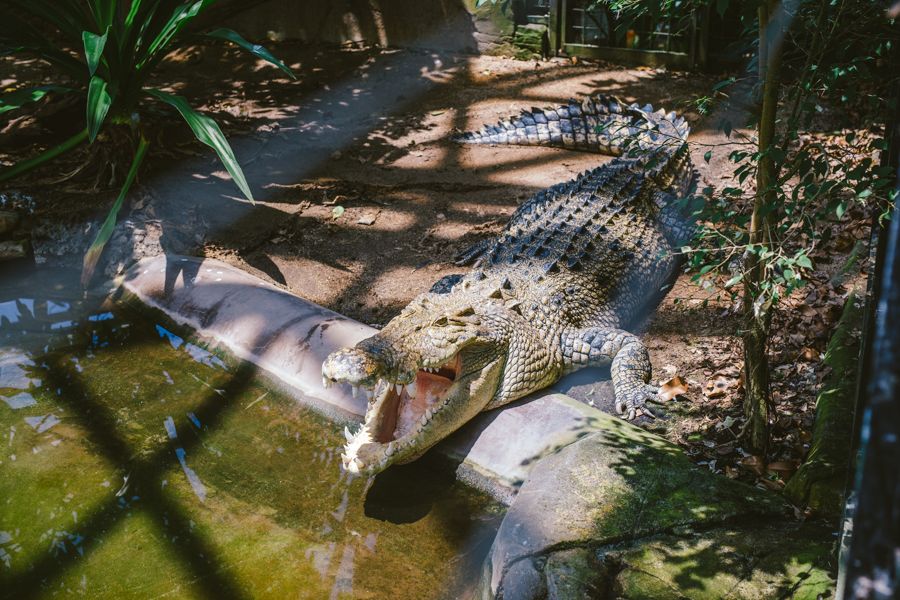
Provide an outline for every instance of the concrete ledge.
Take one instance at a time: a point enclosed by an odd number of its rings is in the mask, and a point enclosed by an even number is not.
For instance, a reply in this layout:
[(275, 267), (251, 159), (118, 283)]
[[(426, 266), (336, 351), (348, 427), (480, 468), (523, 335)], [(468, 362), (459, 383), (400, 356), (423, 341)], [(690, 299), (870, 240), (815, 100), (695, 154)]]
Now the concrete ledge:
[(375, 330), (317, 305), (303, 300), (236, 268), (216, 260), (175, 256), (158, 256), (140, 261), (127, 271), (122, 286), (143, 302), (162, 311), (176, 322), (194, 328), (201, 337), (228, 349), (239, 358), (254, 363), (297, 391), (322, 403), (323, 412), (330, 415), (336, 409), (358, 418), (365, 414), (366, 399), (352, 397), (345, 387), (337, 385), (325, 390), (321, 382), (321, 363), (336, 348), (352, 345), (373, 334)]
[[(190, 327), (214, 346), (224, 347), (241, 359), (252, 362), (284, 384), (289, 394), (337, 421), (361, 418), (365, 411), (365, 399), (352, 397), (347, 386), (321, 387), (321, 363), (330, 352), (372, 335), (376, 330), (293, 295), (236, 268), (212, 259), (174, 256), (161, 256), (142, 260), (126, 272), (122, 288), (142, 302), (161, 311), (176, 322)], [(574, 442), (596, 429), (600, 412), (561, 394), (544, 392), (501, 409), (483, 414), (438, 446), (437, 450), (459, 464), (460, 478), (508, 504), (538, 459)]]

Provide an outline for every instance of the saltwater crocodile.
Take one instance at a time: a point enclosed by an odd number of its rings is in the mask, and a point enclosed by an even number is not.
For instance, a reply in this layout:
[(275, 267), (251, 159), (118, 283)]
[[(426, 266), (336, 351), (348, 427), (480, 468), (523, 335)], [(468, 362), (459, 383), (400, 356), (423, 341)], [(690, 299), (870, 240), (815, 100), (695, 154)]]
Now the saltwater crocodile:
[(678, 264), (677, 251), (689, 232), (682, 210), (694, 173), (686, 140), (690, 128), (683, 118), (634, 104), (627, 106), (611, 97), (598, 97), (547, 109), (532, 109), (515, 118), (457, 137), (463, 143), (547, 145), (612, 154), (619, 157), (570, 181), (545, 189), (520, 206), (499, 236), (465, 251), (459, 264), (474, 264), (470, 273), (442, 278), (429, 292), (419, 295), (379, 332), (351, 347), (332, 353), (323, 364), (323, 384), (350, 383), (355, 395), (361, 387), (369, 402), (363, 426), (354, 434), (347, 430), (343, 466), (351, 472), (378, 472), (391, 464), (411, 461), (482, 411), (498, 407), (551, 384), (564, 374), (588, 365), (610, 363), (617, 410), (630, 420), (658, 390), (649, 384), (651, 368), (647, 350), (636, 336), (626, 330), (656, 300)]

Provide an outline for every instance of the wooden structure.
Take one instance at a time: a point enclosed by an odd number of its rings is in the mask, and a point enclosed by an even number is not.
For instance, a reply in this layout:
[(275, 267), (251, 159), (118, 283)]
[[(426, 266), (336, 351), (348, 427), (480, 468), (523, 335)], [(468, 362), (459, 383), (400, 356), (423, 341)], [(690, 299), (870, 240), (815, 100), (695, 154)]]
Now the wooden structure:
[(517, 25), (546, 25), (550, 53), (603, 59), (625, 64), (638, 64), (652, 66), (669, 66), (685, 69), (706, 66), (708, 53), (709, 23), (722, 18), (710, 13), (709, 7), (696, 11), (687, 11), (676, 16), (661, 16), (656, 18), (646, 15), (627, 23), (604, 3), (588, 0), (514, 0), (512, 7)]

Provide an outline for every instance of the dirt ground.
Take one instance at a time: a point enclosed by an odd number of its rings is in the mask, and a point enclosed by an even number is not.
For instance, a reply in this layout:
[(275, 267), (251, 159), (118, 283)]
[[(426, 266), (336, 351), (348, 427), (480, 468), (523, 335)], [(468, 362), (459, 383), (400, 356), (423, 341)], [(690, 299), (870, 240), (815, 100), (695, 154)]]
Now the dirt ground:
[[(700, 118), (691, 102), (722, 77), (563, 59), (538, 62), (408, 51), (328, 50), (284, 43), (273, 50), (298, 72), (297, 81), (221, 46), (198, 47), (174, 57), (158, 78), (221, 122), (254, 189), (255, 206), (240, 199), (217, 160), (192, 140), (186, 126), (150, 112), (155, 138), (147, 168), (124, 216), (153, 227), (163, 251), (205, 254), (246, 269), (314, 302), (378, 327), (391, 319), (410, 299), (444, 275), (463, 271), (452, 263), (453, 255), (475, 242), (498, 233), (515, 208), (534, 193), (611, 159), (595, 155), (541, 147), (463, 147), (447, 140), (452, 132), (471, 129), (535, 105), (539, 107), (599, 92), (680, 112), (692, 122), (695, 160), (703, 186), (733, 185), (727, 145), (738, 143), (740, 114), (732, 115), (737, 131), (727, 140), (717, 127), (717, 117)], [(675, 417), (652, 424), (710, 469), (778, 488), (784, 473), (754, 474), (735, 436), (740, 429), (740, 348), (736, 312), (727, 300), (717, 300), (683, 274), (648, 324), (644, 335), (654, 366), (654, 381), (665, 381), (677, 374), (688, 383), (688, 392), (668, 406)], [(52, 182), (87, 158), (84, 152), (23, 179), (19, 189), (34, 199), (37, 210), (36, 246), (47, 245), (45, 260), (77, 266), (92, 233), (84, 221), (101, 217), (115, 195), (111, 168), (100, 181), (77, 176), (60, 183)], [(773, 370), (788, 364), (792, 419), (776, 435), (776, 459), (794, 466), (802, 457), (811, 427), (819, 357), (798, 364), (797, 348), (824, 349), (824, 341), (803, 336), (776, 351)], [(77, 121), (82, 107), (57, 104), (11, 120), (0, 132), (0, 160), (7, 164), (20, 158), (11, 148), (31, 144), (34, 151), (56, 139)], [(860, 282), (857, 278), (821, 300), (833, 304)], [(121, 172), (128, 156), (113, 154), (102, 158)], [(702, 156), (710, 148), (715, 150), (708, 164)], [(854, 239), (867, 239), (867, 231), (857, 231)], [(54, 251), (63, 236), (69, 244)]]

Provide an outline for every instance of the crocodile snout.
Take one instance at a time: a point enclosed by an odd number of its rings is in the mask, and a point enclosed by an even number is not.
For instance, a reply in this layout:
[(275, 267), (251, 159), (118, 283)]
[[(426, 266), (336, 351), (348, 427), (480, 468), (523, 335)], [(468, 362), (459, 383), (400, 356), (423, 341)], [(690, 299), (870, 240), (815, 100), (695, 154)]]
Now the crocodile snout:
[(373, 386), (378, 379), (380, 371), (380, 363), (366, 352), (357, 348), (347, 348), (335, 352), (328, 356), (324, 362), (322, 368), (323, 377), (327, 383), (336, 382), (344, 382), (359, 386)]

